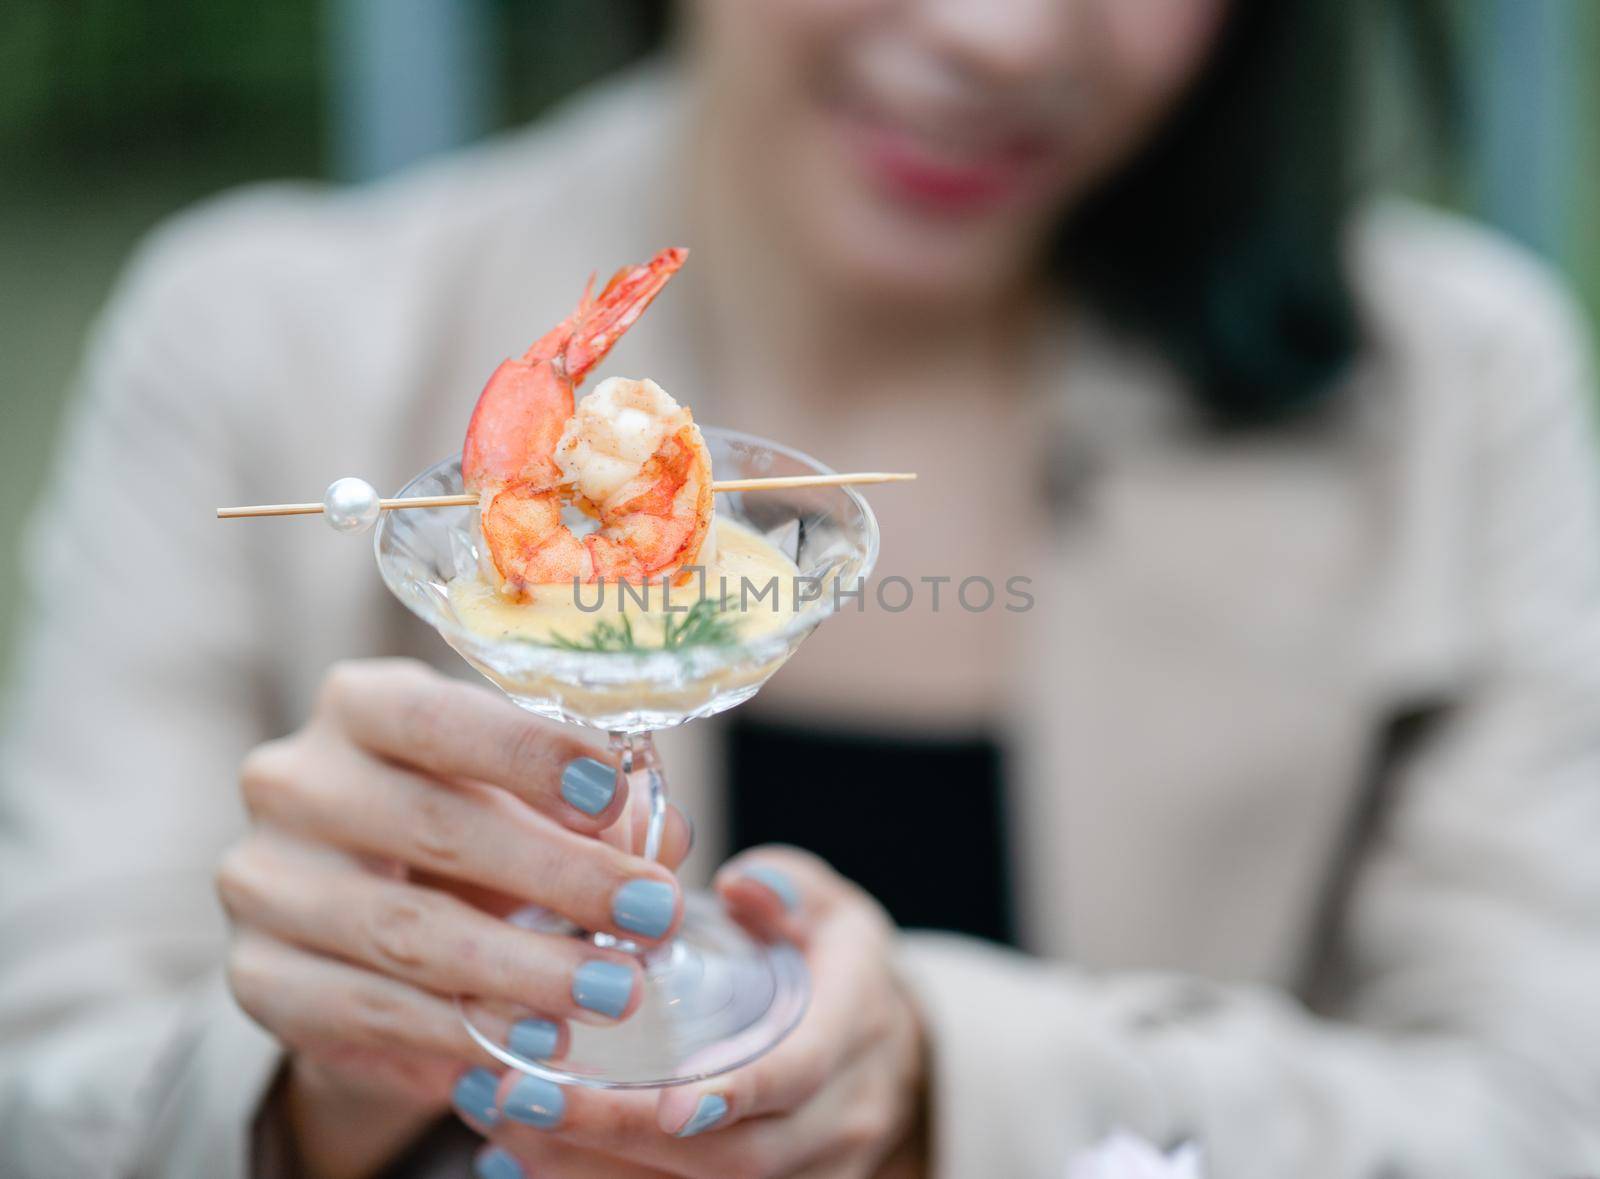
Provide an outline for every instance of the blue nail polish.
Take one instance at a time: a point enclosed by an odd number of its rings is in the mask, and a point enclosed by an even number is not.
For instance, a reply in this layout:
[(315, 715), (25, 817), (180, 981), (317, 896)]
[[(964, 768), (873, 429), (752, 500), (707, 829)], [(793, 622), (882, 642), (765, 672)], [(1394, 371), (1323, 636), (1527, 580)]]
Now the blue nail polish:
[(762, 884), (777, 895), (786, 910), (790, 912), (796, 911), (800, 904), (800, 896), (797, 888), (787, 874), (775, 868), (760, 864), (754, 864), (740, 868), (741, 874)]
[(503, 1149), (494, 1147), (479, 1154), (474, 1164), (474, 1174), (477, 1179), (524, 1179), (525, 1172), (516, 1159)]
[(627, 1008), (634, 983), (634, 973), (627, 967), (605, 960), (594, 960), (582, 964), (574, 973), (571, 991), (574, 1001), (585, 1009), (616, 1018)]
[(526, 1075), (518, 1079), (504, 1102), (503, 1113), (515, 1121), (542, 1129), (549, 1129), (560, 1123), (564, 1110), (564, 1094), (559, 1086), (542, 1078)]
[(495, 1126), (500, 1119), (496, 1101), (498, 1078), (486, 1069), (476, 1068), (463, 1075), (456, 1083), (453, 1094), (454, 1106), (466, 1117), (483, 1126)]
[(560, 1034), (558, 1026), (547, 1020), (529, 1018), (518, 1021), (512, 1025), (508, 1037), (508, 1045), (512, 1052), (527, 1060), (542, 1060), (554, 1055), (559, 1045)]
[(561, 776), (561, 794), (567, 802), (584, 813), (593, 816), (602, 813), (613, 799), (616, 789), (616, 769), (593, 758), (584, 757), (569, 763), (563, 770)]
[(691, 1116), (675, 1135), (679, 1139), (693, 1136), (716, 1125), (726, 1115), (728, 1107), (724, 1098), (716, 1094), (706, 1094), (701, 1096)]
[(671, 924), (676, 905), (676, 895), (674, 889), (664, 882), (642, 879), (630, 881), (617, 890), (612, 901), (612, 914), (614, 922), (620, 928), (651, 938), (662, 937)]

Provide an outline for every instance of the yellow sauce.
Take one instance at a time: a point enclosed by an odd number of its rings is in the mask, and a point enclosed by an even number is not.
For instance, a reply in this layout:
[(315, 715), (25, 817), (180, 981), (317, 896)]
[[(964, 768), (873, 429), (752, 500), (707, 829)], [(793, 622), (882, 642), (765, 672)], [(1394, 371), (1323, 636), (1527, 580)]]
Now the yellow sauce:
[(668, 625), (682, 626), (686, 612), (704, 597), (723, 602), (717, 617), (731, 623), (736, 640), (750, 640), (781, 629), (795, 616), (798, 569), (792, 561), (763, 537), (739, 522), (717, 517), (715, 556), (705, 564), (705, 574), (691, 574), (685, 583), (664, 588), (659, 581), (646, 587), (557, 584), (532, 587), (527, 601), (513, 601), (479, 576), (455, 578), (449, 585), (449, 597), (457, 618), (467, 629), (489, 638), (511, 638), (541, 643), (586, 643), (600, 623), (617, 626), (625, 615), (636, 646), (645, 649), (661, 647)]

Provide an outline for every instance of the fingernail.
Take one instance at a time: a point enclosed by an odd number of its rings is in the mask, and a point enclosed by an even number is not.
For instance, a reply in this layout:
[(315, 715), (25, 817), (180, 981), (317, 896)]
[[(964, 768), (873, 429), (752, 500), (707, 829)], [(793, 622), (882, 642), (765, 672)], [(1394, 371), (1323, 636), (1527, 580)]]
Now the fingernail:
[(511, 1026), (507, 1042), (510, 1050), (525, 1059), (540, 1060), (553, 1056), (559, 1047), (560, 1034), (558, 1026), (547, 1020), (529, 1018), (518, 1021)]
[(760, 883), (776, 894), (787, 911), (793, 912), (799, 908), (800, 896), (798, 890), (788, 875), (778, 869), (763, 864), (753, 864), (740, 869), (741, 874)]
[(685, 1124), (678, 1130), (675, 1136), (679, 1138), (685, 1138), (693, 1136), (716, 1125), (726, 1115), (728, 1108), (725, 1098), (716, 1094), (706, 1094), (701, 1096), (692, 1114)]
[(524, 1179), (525, 1174), (521, 1166), (514, 1157), (501, 1148), (493, 1147), (479, 1154), (474, 1164), (474, 1175), (479, 1179)]
[(526, 1075), (516, 1082), (503, 1104), (503, 1114), (521, 1123), (544, 1129), (552, 1128), (559, 1123), (564, 1112), (564, 1094), (559, 1086), (542, 1078)]
[(694, 849), (696, 838), (696, 827), (693, 818), (687, 814), (680, 811), (686, 824), (688, 833), (684, 859), (687, 859)]
[(620, 928), (651, 938), (658, 938), (665, 934), (671, 924), (676, 905), (676, 895), (672, 886), (660, 881), (639, 879), (630, 881), (617, 890), (613, 898), (612, 913), (614, 923)]
[(583, 963), (574, 973), (571, 991), (574, 1001), (583, 1008), (614, 1018), (618, 1018), (628, 1005), (634, 982), (633, 972), (627, 967), (605, 960), (596, 960)]
[(453, 1104), (463, 1115), (483, 1126), (494, 1126), (500, 1120), (495, 1098), (498, 1087), (498, 1078), (486, 1069), (476, 1068), (463, 1075), (456, 1083), (453, 1093)]
[(611, 802), (616, 792), (616, 769), (593, 758), (585, 757), (569, 763), (563, 770), (561, 776), (561, 794), (568, 803), (588, 815), (599, 815)]

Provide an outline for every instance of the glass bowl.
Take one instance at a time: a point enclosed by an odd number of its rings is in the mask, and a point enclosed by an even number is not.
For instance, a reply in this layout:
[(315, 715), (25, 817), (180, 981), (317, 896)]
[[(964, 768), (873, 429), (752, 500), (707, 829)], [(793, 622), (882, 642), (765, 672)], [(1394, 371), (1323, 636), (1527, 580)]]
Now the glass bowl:
[[(850, 487), (820, 487), (717, 494), (716, 516), (736, 520), (765, 536), (796, 562), (806, 595), (817, 592), (783, 628), (724, 646), (692, 646), (680, 650), (633, 652), (575, 651), (521, 640), (491, 637), (469, 630), (457, 616), (448, 592), (449, 581), (478, 570), (483, 558), (475, 506), (384, 513), (374, 543), (384, 583), (407, 607), (432, 625), (461, 656), (523, 708), (554, 720), (622, 733), (657, 730), (720, 712), (750, 698), (829, 614), (848, 602), (877, 560), (877, 521), (865, 500)], [(723, 480), (832, 473), (830, 469), (799, 452), (734, 431), (703, 429), (716, 477)], [(460, 494), (462, 486), (459, 458), (436, 463), (403, 487), (400, 497)]]

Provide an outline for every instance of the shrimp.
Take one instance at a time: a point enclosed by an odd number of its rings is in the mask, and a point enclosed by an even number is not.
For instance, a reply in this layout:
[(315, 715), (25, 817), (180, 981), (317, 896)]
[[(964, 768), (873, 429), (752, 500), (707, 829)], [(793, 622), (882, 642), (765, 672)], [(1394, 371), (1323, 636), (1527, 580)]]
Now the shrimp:
[(576, 493), (579, 505), (597, 516), (601, 527), (584, 538), (594, 578), (635, 582), (678, 569), (701, 556), (711, 530), (713, 497), (709, 453), (691, 414), (654, 381), (611, 377), (584, 398), (565, 428), (556, 449), (557, 464)]
[[(653, 382), (610, 378), (577, 406), (575, 389), (680, 267), (688, 251), (669, 248), (644, 265), (620, 269), (596, 298), (590, 285), (574, 313), (534, 344), (522, 358), (505, 361), (488, 381), (473, 412), (462, 454), (465, 487), (479, 493), (481, 531), (502, 592), (523, 598), (531, 585), (607, 579), (638, 582), (674, 572), (698, 559), (711, 533), (713, 498), (709, 454), (690, 413)], [(599, 523), (582, 537), (563, 522), (562, 508), (571, 502)]]

